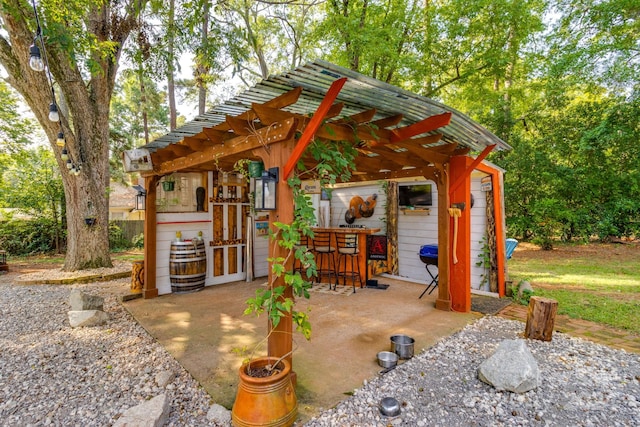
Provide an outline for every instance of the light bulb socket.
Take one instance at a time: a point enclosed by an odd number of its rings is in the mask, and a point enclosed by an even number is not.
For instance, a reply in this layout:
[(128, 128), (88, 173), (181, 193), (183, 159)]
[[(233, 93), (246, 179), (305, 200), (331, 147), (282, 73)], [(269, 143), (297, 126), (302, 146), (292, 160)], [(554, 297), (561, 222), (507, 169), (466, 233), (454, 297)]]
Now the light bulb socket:
[(57, 138), (56, 142), (58, 146), (63, 147), (65, 144), (64, 134), (63, 132), (59, 132), (57, 136)]
[(31, 69), (35, 71), (39, 72), (43, 71), (45, 67), (41, 55), (39, 47), (35, 43), (30, 46), (29, 52), (30, 50), (30, 60), (29, 64)]
[(58, 108), (55, 102), (52, 102), (49, 107), (49, 120), (53, 122), (58, 122), (60, 119), (59, 115)]

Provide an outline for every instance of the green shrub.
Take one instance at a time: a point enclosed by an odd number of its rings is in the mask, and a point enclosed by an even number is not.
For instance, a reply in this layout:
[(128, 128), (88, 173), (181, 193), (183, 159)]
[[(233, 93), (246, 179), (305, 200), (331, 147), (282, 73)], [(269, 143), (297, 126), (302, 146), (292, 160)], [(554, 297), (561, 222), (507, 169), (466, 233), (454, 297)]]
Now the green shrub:
[(61, 229), (59, 224), (53, 221), (43, 218), (30, 219), (32, 220), (13, 219), (0, 222), (0, 247), (11, 255), (18, 256), (51, 253), (62, 250), (66, 234), (65, 230)]
[(144, 247), (144, 233), (140, 233), (132, 238), (132, 244), (134, 248), (141, 249)]
[(132, 247), (132, 242), (125, 238), (121, 228), (113, 222), (109, 222), (109, 241), (111, 250), (117, 250), (128, 249)]

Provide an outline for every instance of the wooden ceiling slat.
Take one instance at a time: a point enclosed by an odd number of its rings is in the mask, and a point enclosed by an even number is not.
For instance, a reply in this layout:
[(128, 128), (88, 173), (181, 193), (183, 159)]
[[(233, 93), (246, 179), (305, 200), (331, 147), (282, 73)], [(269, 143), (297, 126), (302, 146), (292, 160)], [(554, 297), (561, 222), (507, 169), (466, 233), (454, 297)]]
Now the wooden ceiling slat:
[(183, 141), (185, 145), (187, 145), (191, 150), (195, 151), (199, 151), (210, 145), (211, 145), (208, 139), (204, 140), (196, 137), (185, 137)]
[(398, 114), (391, 116), (377, 120), (371, 123), (374, 126), (381, 129), (396, 125), (401, 122), (404, 116), (401, 114)]
[(356, 124), (367, 123), (371, 121), (376, 114), (377, 110), (375, 108), (366, 111), (336, 120), (331, 122), (335, 124)]
[(424, 148), (422, 146), (414, 144), (411, 140), (407, 141), (401, 142), (394, 144), (400, 147), (407, 149), (411, 155), (420, 157), (425, 162), (442, 164), (447, 163), (450, 159), (450, 154), (443, 154), (433, 150)]
[(230, 135), (230, 133), (226, 131), (216, 130), (212, 128), (208, 127), (204, 127), (201, 132), (213, 143), (223, 143), (225, 139), (227, 139)]
[[(225, 120), (230, 129), (237, 135), (247, 136), (252, 135), (255, 131), (255, 123), (251, 120), (246, 120), (240, 117), (226, 116)], [(255, 114), (252, 110), (251, 116), (255, 118)]]

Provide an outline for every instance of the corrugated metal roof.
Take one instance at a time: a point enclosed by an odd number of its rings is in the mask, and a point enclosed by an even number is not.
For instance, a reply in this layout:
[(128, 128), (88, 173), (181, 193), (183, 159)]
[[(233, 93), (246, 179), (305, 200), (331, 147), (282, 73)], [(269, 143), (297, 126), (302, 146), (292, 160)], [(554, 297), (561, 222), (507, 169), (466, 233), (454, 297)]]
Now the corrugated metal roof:
[(475, 151), (481, 151), (487, 146), (496, 144), (498, 150), (507, 150), (512, 148), (499, 138), (462, 113), (433, 100), (321, 60), (317, 60), (287, 73), (270, 77), (226, 102), (199, 116), (172, 132), (158, 138), (144, 147), (152, 152), (202, 132), (204, 127), (212, 127), (225, 121), (225, 115), (236, 116), (250, 109), (252, 103), (264, 103), (297, 87), (304, 88), (297, 103), (282, 109), (299, 114), (310, 115), (314, 113), (330, 86), (336, 79), (344, 77), (349, 78), (335, 101), (345, 103), (341, 116), (348, 116), (376, 108), (375, 120), (399, 114), (403, 114), (403, 119), (396, 127), (403, 127), (418, 122), (428, 117), (446, 112), (452, 112), (450, 124), (436, 131), (444, 136), (439, 144), (456, 142)]

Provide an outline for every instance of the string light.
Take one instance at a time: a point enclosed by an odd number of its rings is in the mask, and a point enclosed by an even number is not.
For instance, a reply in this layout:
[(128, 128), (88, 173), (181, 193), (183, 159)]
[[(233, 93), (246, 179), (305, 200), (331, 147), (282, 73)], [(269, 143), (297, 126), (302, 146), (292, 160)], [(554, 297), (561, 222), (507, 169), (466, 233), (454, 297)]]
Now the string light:
[[(81, 164), (74, 164), (70, 156), (69, 151), (66, 146), (66, 142), (60, 119), (60, 113), (56, 99), (52, 76), (49, 67), (42, 33), (42, 29), (36, 5), (34, 0), (32, 0), (32, 4), (36, 23), (36, 31), (33, 43), (29, 49), (29, 65), (31, 69), (37, 72), (46, 71), (47, 77), (51, 90), (52, 101), (49, 106), (49, 112), (48, 117), (50, 121), (60, 123), (60, 130), (57, 136), (56, 143), (57, 146), (63, 148), (61, 152), (61, 160), (65, 161), (65, 165), (71, 175), (77, 176), (80, 174)], [(81, 161), (85, 161), (82, 155), (82, 147), (80, 147), (80, 153)]]
[(37, 72), (44, 71), (45, 66), (43, 61), (41, 55), (39, 47), (35, 44), (37, 40), (34, 40), (34, 44), (30, 45), (30, 63), (29, 61), (30, 68)]

